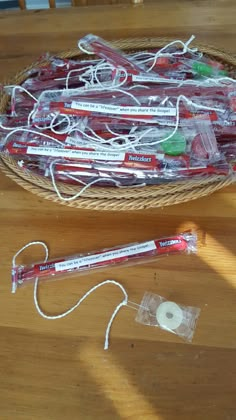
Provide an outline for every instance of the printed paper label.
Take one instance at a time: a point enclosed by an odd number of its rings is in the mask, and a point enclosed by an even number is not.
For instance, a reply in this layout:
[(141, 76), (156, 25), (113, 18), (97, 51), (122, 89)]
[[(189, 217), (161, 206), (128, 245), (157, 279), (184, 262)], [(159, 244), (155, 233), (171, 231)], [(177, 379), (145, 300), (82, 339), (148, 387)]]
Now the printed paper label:
[[(128, 166), (141, 167), (139, 168), (146, 167), (155, 168), (157, 164), (157, 159), (162, 159), (164, 155), (162, 154), (155, 155), (153, 154), (144, 154), (125, 152), (119, 152), (83, 150), (67, 148), (57, 148), (42, 146), (28, 146), (26, 149), (26, 154), (33, 155), (49, 156), (53, 157), (64, 158), (70, 158), (82, 160), (99, 160), (108, 162), (111, 161), (118, 161), (123, 163)], [(22, 152), (22, 146), (20, 150), (19, 148), (19, 153)]]
[(130, 153), (126, 153), (125, 156), (125, 160), (124, 162), (125, 166), (147, 168), (154, 168), (157, 166), (157, 162), (156, 155), (146, 154), (140, 154)]
[(79, 87), (81, 88), (72, 89), (68, 89), (48, 90), (41, 93), (38, 99), (39, 104), (41, 101), (50, 100), (56, 100), (60, 99), (64, 96), (68, 97), (73, 96), (78, 96), (79, 92), (83, 92), (88, 90), (90, 89), (83, 87)]
[(180, 82), (179, 80), (171, 79), (167, 79), (155, 76), (148, 75), (144, 74), (145, 75), (140, 74), (142, 75), (132, 75), (132, 81), (134, 82), (138, 82), (163, 83), (168, 83), (179, 84)]
[(126, 257), (151, 251), (156, 249), (155, 241), (150, 241), (139, 244), (128, 246), (129, 247), (124, 247), (120, 249), (108, 251), (102, 252), (104, 253), (95, 254), (75, 259), (56, 263), (55, 266), (55, 271), (61, 271), (74, 269), (89, 265), (97, 264), (119, 258)]
[(123, 152), (120, 153), (116, 152), (96, 151), (92, 151), (72, 149), (57, 148), (47, 147), (35, 147), (29, 146), (26, 153), (32, 155), (50, 156), (55, 157), (71, 158), (78, 159), (96, 160), (117, 161), (123, 161), (125, 157), (125, 153)]
[(82, 140), (82, 139), (78, 137), (76, 138), (68, 136), (67, 137), (65, 141), (66, 144), (69, 145), (74, 146), (78, 146), (79, 148), (79, 142), (83, 141)]
[(110, 104), (94, 103), (84, 102), (72, 101), (71, 108), (74, 109), (93, 112), (110, 114), (125, 115), (131, 115), (154, 116), (176, 116), (176, 108), (158, 107), (125, 106), (109, 105)]

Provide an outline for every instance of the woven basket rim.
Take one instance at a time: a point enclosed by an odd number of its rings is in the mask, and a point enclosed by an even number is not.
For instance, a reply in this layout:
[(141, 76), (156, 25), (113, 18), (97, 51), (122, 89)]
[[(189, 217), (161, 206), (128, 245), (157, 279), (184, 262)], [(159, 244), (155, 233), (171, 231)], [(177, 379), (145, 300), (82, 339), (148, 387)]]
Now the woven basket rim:
[[(95, 208), (98, 204), (98, 200), (106, 200), (108, 207), (108, 201), (114, 200), (117, 205), (117, 200), (134, 201), (142, 198), (145, 208), (145, 201), (149, 201), (158, 197), (159, 201), (157, 206), (162, 205), (169, 205), (176, 202), (175, 195), (185, 194), (189, 196), (189, 192), (194, 194), (194, 190), (197, 196), (207, 195), (221, 188), (232, 183), (234, 179), (232, 176), (226, 177), (211, 177), (196, 181), (189, 180), (185, 183), (181, 182), (168, 183), (157, 186), (150, 186), (135, 188), (123, 188), (121, 189), (109, 187), (94, 187), (86, 191), (82, 196), (95, 202)], [(1, 166), (5, 174), (12, 178), (16, 183), (33, 192), (36, 194), (46, 196), (48, 194), (49, 199), (72, 206), (78, 207), (78, 200), (82, 206), (81, 198), (69, 203), (59, 199), (55, 191), (51, 181), (40, 176), (20, 169), (10, 156), (1, 156)], [(141, 50), (149, 48), (161, 47), (174, 40), (170, 38), (131, 38), (112, 41), (114, 45), (125, 50)], [(222, 61), (231, 68), (236, 68), (236, 58), (226, 52), (215, 47), (204, 44), (193, 43), (199, 50), (208, 55)], [(29, 70), (37, 66), (45, 65), (48, 60), (42, 60), (32, 64), (16, 74), (14, 78), (10, 80), (10, 84), (20, 84), (27, 78)], [(80, 190), (80, 186), (73, 186), (62, 183), (58, 183), (59, 190), (68, 196), (73, 195)], [(57, 57), (64, 58), (82, 57), (84, 55), (77, 49), (74, 49), (56, 54)], [(0, 93), (0, 111), (6, 108), (8, 97), (5, 93)], [(169, 197), (169, 202), (165, 197)], [(183, 198), (182, 202), (187, 200)]]
[(203, 188), (200, 186), (193, 190), (181, 191), (177, 191), (176, 193), (165, 196), (158, 195), (154, 196), (149, 196), (145, 198), (118, 200), (113, 198), (109, 199), (103, 198), (97, 199), (86, 197), (82, 195), (80, 198), (73, 201), (67, 202), (60, 200), (55, 192), (49, 191), (15, 175), (14, 172), (10, 171), (4, 162), (0, 158), (0, 168), (5, 175), (14, 181), (24, 189), (40, 197), (50, 201), (79, 209), (103, 211), (103, 210), (112, 211), (136, 211), (164, 207), (169, 205), (180, 204), (193, 200), (207, 196), (222, 188), (229, 186), (236, 180), (231, 177), (226, 177), (220, 181), (213, 182)]

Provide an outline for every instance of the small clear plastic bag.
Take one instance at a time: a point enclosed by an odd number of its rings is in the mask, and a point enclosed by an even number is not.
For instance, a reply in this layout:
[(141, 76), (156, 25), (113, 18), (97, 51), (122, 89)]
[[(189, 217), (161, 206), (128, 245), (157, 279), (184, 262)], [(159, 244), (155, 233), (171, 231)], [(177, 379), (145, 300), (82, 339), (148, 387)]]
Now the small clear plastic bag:
[(78, 47), (90, 54), (95, 54), (101, 58), (104, 59), (111, 64), (116, 68), (121, 67), (125, 68), (130, 74), (137, 74), (144, 70), (141, 65), (134, 63), (127, 55), (115, 48), (110, 44), (101, 38), (92, 34), (88, 34), (83, 38), (79, 40)]
[(174, 334), (191, 343), (196, 327), (197, 320), (200, 314), (200, 309), (195, 307), (181, 305), (166, 299), (165, 298), (150, 292), (145, 292), (144, 296), (138, 310), (135, 320), (141, 324), (159, 327)]
[(220, 154), (218, 148), (216, 139), (212, 124), (209, 117), (205, 116), (198, 116), (189, 120), (189, 124), (183, 127), (183, 131), (186, 136), (190, 133), (195, 133), (192, 137), (190, 154), (192, 159), (206, 163), (214, 162), (220, 160)]

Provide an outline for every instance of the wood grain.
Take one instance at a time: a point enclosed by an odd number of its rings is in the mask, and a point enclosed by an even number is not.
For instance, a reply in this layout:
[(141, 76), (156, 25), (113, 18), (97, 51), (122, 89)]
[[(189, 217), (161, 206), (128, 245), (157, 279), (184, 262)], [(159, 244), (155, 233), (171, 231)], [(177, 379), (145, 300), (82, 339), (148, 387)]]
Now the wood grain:
[[(236, 409), (235, 395), (236, 387), (236, 279), (235, 275), (236, 195), (233, 186), (201, 200), (167, 208), (131, 213), (79, 211), (45, 201), (25, 191), (0, 174), (0, 244), (1, 266), (0, 299), (0, 418), (4, 420), (126, 419), (191, 420), (234, 420)], [(57, 321), (46, 321), (36, 313), (33, 303), (33, 284), (18, 290), (16, 296), (10, 293), (11, 256), (28, 241), (43, 240), (49, 244), (51, 257), (55, 257), (168, 235), (189, 228), (197, 228), (206, 231), (206, 246), (199, 249), (197, 255), (168, 257), (155, 262), (135, 267), (108, 269), (80, 277), (40, 285), (40, 302), (45, 311), (52, 314), (59, 313), (72, 305), (88, 289), (103, 279), (114, 278), (124, 285), (132, 301), (140, 302), (145, 291), (152, 291), (177, 302), (200, 307), (202, 311), (192, 346), (185, 344), (175, 336), (163, 331), (135, 323), (135, 310), (123, 308), (112, 327), (110, 351), (103, 352), (104, 332), (110, 315), (121, 298), (120, 291), (113, 286), (98, 290), (72, 315)], [(162, 35), (187, 38), (194, 32), (200, 41), (217, 45), (235, 53), (235, 17), (236, 5), (234, 1), (169, 1), (139, 7), (123, 6), (61, 10), (1, 14), (0, 51), (0, 78), (12, 74), (47, 50), (54, 52), (75, 46), (78, 37), (88, 32), (93, 32), (109, 38)], [(42, 251), (36, 248), (27, 251), (18, 261), (30, 262), (43, 258)]]

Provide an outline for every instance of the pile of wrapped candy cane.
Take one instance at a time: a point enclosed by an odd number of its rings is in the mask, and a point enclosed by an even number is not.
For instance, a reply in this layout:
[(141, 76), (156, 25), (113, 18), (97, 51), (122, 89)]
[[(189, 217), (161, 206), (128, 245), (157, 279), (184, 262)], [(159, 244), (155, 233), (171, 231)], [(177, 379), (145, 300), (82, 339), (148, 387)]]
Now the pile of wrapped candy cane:
[(28, 73), (28, 77), (21, 86), (8, 86), (4, 87), (10, 96), (9, 106), (0, 121), (0, 151), (14, 158), (22, 169), (51, 179), (59, 195), (58, 181), (87, 187), (92, 185), (113, 187), (153, 185), (180, 180), (185, 182), (193, 178), (218, 175), (224, 177), (236, 171), (236, 85), (232, 74), (228, 74), (222, 63), (211, 59), (190, 46), (193, 36), (188, 42), (174, 41), (162, 48), (126, 54), (118, 50), (97, 36), (87, 35), (79, 41), (78, 46), (83, 53), (93, 56), (79, 60), (48, 57), (47, 64), (36, 67)]

